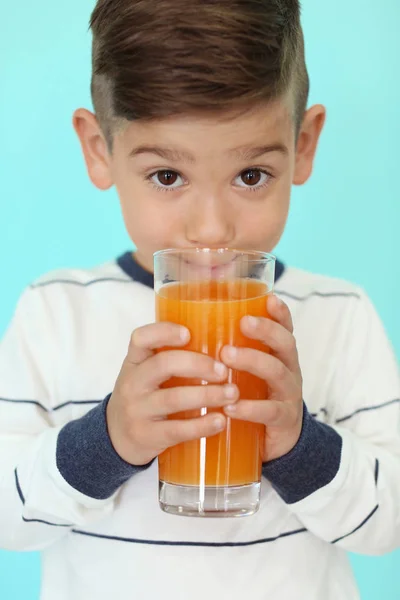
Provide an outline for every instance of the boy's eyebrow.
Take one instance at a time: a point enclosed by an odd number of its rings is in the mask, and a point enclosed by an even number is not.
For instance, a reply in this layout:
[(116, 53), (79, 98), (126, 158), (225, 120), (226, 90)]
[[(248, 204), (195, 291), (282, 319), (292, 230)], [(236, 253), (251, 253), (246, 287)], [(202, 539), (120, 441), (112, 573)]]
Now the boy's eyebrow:
[[(147, 146), (143, 145), (135, 148), (131, 151), (129, 156), (132, 157), (138, 156), (142, 154), (153, 154), (172, 162), (185, 162), (192, 163), (196, 162), (195, 157), (189, 152), (162, 146)], [(228, 151), (228, 153), (241, 160), (253, 160), (269, 153), (278, 152), (284, 155), (288, 154), (288, 148), (283, 144), (278, 143), (268, 145), (255, 147), (247, 145), (238, 147)]]
[(166, 160), (174, 162), (187, 162), (194, 163), (195, 159), (193, 155), (185, 151), (166, 147), (162, 146), (139, 146), (130, 151), (130, 157), (134, 157), (143, 154), (154, 154)]
[(255, 147), (247, 145), (238, 147), (229, 151), (229, 153), (234, 155), (238, 158), (242, 160), (253, 160), (262, 156), (266, 154), (274, 152), (278, 152), (286, 156), (289, 152), (288, 147), (281, 143), (275, 143), (273, 144)]

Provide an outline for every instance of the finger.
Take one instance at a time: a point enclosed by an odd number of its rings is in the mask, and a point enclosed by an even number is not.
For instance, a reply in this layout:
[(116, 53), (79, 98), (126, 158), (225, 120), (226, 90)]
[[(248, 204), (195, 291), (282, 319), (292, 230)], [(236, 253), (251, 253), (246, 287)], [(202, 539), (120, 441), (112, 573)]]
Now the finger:
[(181, 347), (186, 345), (190, 339), (190, 333), (188, 329), (177, 324), (165, 322), (161, 322), (144, 326), (137, 329), (132, 333), (128, 350), (126, 361), (131, 364), (136, 365), (141, 363), (152, 355), (154, 350), (162, 348), (166, 346), (171, 347)]
[(232, 406), (228, 405), (223, 409), (226, 415), (230, 418), (240, 420), (263, 424), (267, 426), (279, 427), (284, 424), (286, 425), (289, 418), (294, 424), (296, 417), (296, 413), (291, 405), (281, 401), (268, 400), (264, 401), (260, 400), (242, 400)]
[(273, 294), (268, 296), (267, 303), (267, 309), (268, 313), (273, 320), (279, 323), (286, 329), (292, 334), (294, 329), (292, 317), (289, 309), (285, 303), (277, 296)]
[(231, 403), (233, 404), (239, 399), (239, 391), (236, 385), (205, 385), (203, 386), (190, 386), (158, 390), (143, 402), (142, 407), (144, 417), (163, 417), (184, 411), (200, 409), (205, 407), (210, 408), (219, 408)]
[(231, 368), (240, 371), (245, 371), (262, 379), (267, 382), (271, 393), (279, 398), (290, 400), (297, 398), (299, 392), (294, 375), (279, 359), (272, 355), (256, 350), (248, 348), (238, 348), (229, 346), (225, 346), (222, 350), (221, 357), (225, 364)]
[(188, 351), (173, 350), (161, 352), (144, 362), (140, 367), (140, 377), (137, 373), (137, 379), (139, 380), (144, 391), (155, 390), (159, 385), (172, 377), (189, 378), (199, 379), (211, 383), (217, 383), (226, 380), (228, 373), (227, 367), (206, 355)]
[(202, 438), (211, 437), (223, 431), (226, 426), (226, 417), (220, 413), (210, 413), (202, 417), (192, 419), (172, 420), (168, 420), (155, 423), (155, 438), (160, 440), (163, 449), (185, 442)]
[(263, 342), (272, 353), (288, 367), (288, 369), (294, 372), (299, 369), (299, 360), (296, 341), (293, 335), (289, 330), (285, 328), (279, 323), (267, 318), (247, 316), (243, 318), (241, 322), (241, 329), (244, 335), (249, 338), (258, 340)]

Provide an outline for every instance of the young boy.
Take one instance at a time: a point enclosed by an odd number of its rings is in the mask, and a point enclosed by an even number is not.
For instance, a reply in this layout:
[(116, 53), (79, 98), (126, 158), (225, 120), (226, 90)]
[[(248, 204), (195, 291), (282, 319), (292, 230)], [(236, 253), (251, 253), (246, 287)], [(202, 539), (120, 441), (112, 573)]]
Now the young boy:
[[(272, 320), (244, 318), (241, 325), (246, 337), (258, 339), (271, 348), (271, 355), (248, 349), (223, 348), (220, 364), (208, 357), (183, 351), (191, 333), (174, 324), (154, 323), (153, 252), (166, 247), (229, 247), (272, 252), (285, 229), (292, 184), (303, 184), (309, 178), (325, 115), (322, 105), (307, 109), (308, 84), (298, 0), (98, 0), (91, 22), (94, 37), (92, 93), (96, 115), (79, 109), (73, 118), (92, 182), (101, 189), (117, 186), (126, 226), (137, 251), (89, 271), (71, 270), (48, 274), (25, 291), (0, 349), (0, 546), (5, 549), (43, 551), (42, 600), (175, 599), (203, 600), (207, 598), (297, 600), (354, 600), (359, 597), (345, 551), (380, 554), (398, 547), (400, 538), (400, 486), (399, 383), (397, 365), (379, 319), (363, 291), (347, 283), (293, 269), (278, 262), (276, 292), (267, 303)], [(158, 507), (156, 457), (166, 448), (183, 441), (210, 436), (226, 427), (228, 417), (266, 425), (261, 508), (255, 516), (239, 519), (187, 519), (163, 513)], [(268, 381), (270, 396), (263, 401), (225, 397), (227, 367), (250, 372)], [(158, 389), (172, 375), (205, 379), (210, 386), (193, 388), (190, 395)], [(165, 419), (180, 409), (223, 406), (223, 412), (185, 421)], [(157, 355), (153, 351), (168, 344), (176, 349)]]

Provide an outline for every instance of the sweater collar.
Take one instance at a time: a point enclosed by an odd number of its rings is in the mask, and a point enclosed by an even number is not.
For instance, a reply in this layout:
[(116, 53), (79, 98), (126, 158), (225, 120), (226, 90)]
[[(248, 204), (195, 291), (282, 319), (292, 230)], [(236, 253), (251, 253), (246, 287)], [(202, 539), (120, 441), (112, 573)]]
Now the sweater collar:
[[(122, 270), (126, 274), (134, 280), (150, 288), (154, 289), (154, 274), (144, 269), (134, 258), (134, 253), (128, 251), (118, 258), (117, 259), (117, 263)], [(277, 282), (283, 274), (285, 270), (285, 265), (277, 259), (276, 265), (275, 278), (275, 282)]]

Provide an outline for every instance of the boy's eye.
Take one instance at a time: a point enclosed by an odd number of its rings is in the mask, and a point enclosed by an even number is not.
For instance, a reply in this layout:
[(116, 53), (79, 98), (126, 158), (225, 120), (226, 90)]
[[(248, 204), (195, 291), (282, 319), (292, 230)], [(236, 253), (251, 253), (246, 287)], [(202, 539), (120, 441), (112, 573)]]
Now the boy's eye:
[(184, 182), (181, 176), (177, 172), (170, 170), (160, 170), (150, 176), (150, 180), (158, 187), (165, 188), (176, 188), (182, 186)]
[(235, 184), (239, 187), (246, 188), (259, 188), (264, 186), (268, 182), (270, 177), (268, 173), (259, 169), (254, 168), (243, 171), (235, 180)]

